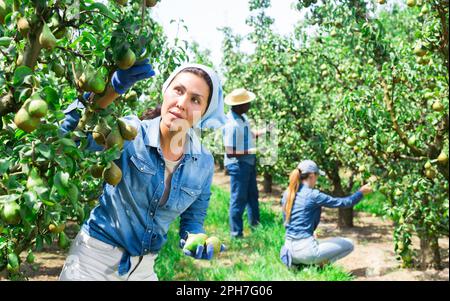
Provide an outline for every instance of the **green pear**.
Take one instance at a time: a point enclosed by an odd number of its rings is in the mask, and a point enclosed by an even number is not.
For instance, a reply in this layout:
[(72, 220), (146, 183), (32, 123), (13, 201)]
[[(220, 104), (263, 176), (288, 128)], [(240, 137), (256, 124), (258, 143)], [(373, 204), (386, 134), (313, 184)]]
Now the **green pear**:
[(0, 212), (0, 217), (6, 224), (15, 225), (19, 224), (21, 220), (20, 211), (20, 206), (14, 201), (10, 202), (8, 202), (3, 205), (3, 209)]
[(41, 118), (45, 116), (47, 116), (46, 115), (48, 111), (48, 106), (46, 102), (44, 100), (40, 99), (34, 99), (30, 101), (27, 107), (27, 110), (31, 117)]
[(118, 123), (120, 132), (122, 137), (126, 140), (134, 140), (138, 133), (136, 128), (120, 119), (119, 118)]
[(39, 37), (39, 42), (42, 47), (47, 49), (51, 49), (55, 47), (57, 42), (57, 41), (55, 37), (51, 31), (49, 27), (45, 22)]
[(110, 168), (104, 170), (103, 175), (103, 179), (109, 184), (113, 186), (115, 186), (120, 183), (120, 182), (122, 178), (122, 173), (120, 168), (113, 162), (111, 162), (111, 164)]
[(205, 243), (206, 243), (206, 245), (212, 244), (213, 246), (214, 254), (219, 254), (221, 249), (221, 243), (220, 239), (214, 236), (212, 236), (208, 238), (207, 239)]
[(432, 106), (432, 109), (437, 112), (440, 112), (444, 110), (444, 108), (443, 104), (439, 101), (435, 101)]
[(18, 128), (19, 128), (28, 133), (29, 133), (35, 130), (38, 126), (40, 122), (40, 119), (35, 117), (30, 116), (30, 114), (24, 109), (26, 108), (22, 108), (15, 114), (14, 118), (14, 122)]
[(123, 70), (126, 70), (133, 66), (136, 60), (136, 56), (134, 52), (130, 49), (128, 49), (119, 54), (116, 60), (116, 63), (119, 68)]
[(195, 253), (198, 246), (203, 245), (205, 244), (207, 237), (207, 235), (203, 233), (198, 233), (200, 234), (189, 234), (185, 244), (183, 248)]
[(26, 37), (27, 36), (30, 29), (30, 27), (29, 23), (27, 19), (23, 17), (21, 17), (17, 22), (17, 26), (18, 30), (22, 35), (22, 36)]
[(104, 119), (101, 119), (99, 123), (94, 127), (93, 132), (93, 138), (98, 145), (105, 146), (106, 144), (106, 139), (110, 133), (111, 131), (106, 122)]
[(123, 147), (124, 143), (124, 139), (121, 135), (120, 130), (117, 128), (113, 128), (107, 137), (106, 142), (106, 147), (109, 149), (113, 147), (115, 145), (117, 145), (120, 151)]

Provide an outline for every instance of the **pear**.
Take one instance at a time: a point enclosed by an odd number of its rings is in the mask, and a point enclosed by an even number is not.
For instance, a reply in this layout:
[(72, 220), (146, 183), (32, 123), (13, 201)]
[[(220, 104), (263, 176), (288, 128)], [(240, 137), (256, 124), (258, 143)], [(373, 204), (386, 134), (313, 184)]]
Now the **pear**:
[(43, 186), (44, 184), (43, 180), (40, 177), (36, 168), (33, 168), (30, 172), (30, 173), (27, 180), (26, 186), (28, 190), (30, 190), (38, 186)]
[(27, 36), (30, 29), (30, 27), (29, 23), (26, 18), (22, 17), (17, 21), (17, 26), (18, 30), (22, 35), (22, 36), (26, 37)]
[(414, 7), (416, 5), (416, 1), (414, 0), (407, 0), (407, 5), (410, 7)]
[(65, 27), (61, 27), (63, 28), (59, 28), (54, 31), (54, 34), (55, 38), (59, 39), (63, 38), (66, 34), (67, 32), (67, 28)]
[(60, 232), (62, 233), (59, 233), (58, 244), (59, 247), (63, 249), (65, 249), (70, 246), (70, 241), (66, 234), (64, 232)]
[(129, 102), (133, 102), (137, 100), (138, 98), (138, 97), (137, 93), (133, 90), (132, 90), (124, 96), (125, 100), (125, 101)]
[(21, 220), (20, 211), (20, 206), (14, 201), (10, 202), (8, 202), (3, 205), (3, 208), (0, 213), (0, 217), (6, 224), (15, 225), (19, 224)]
[(65, 74), (65, 68), (60, 64), (55, 62), (51, 64), (50, 69), (54, 72), (57, 77), (62, 78)]
[(134, 140), (137, 135), (137, 129), (133, 126), (127, 123), (120, 119), (119, 118), (118, 123), (120, 132), (122, 137), (126, 140)]
[(425, 169), (427, 170), (432, 168), (432, 166), (431, 162), (427, 161), (429, 162), (426, 162), (426, 164), (424, 166)]
[(439, 101), (435, 101), (432, 106), (432, 109), (437, 112), (440, 112), (444, 110), (444, 108), (443, 104)]
[(104, 120), (103, 118), (94, 128), (93, 133), (93, 138), (98, 145), (106, 146), (106, 139), (111, 131), (108, 127), (108, 126)]
[(420, 43), (416, 45), (413, 51), (414, 54), (420, 57), (421, 57), (425, 56), (427, 52), (426, 49), (424, 49), (422, 44)]
[(115, 0), (118, 4), (123, 6), (126, 5), (128, 0)]
[(384, 0), (378, 0), (378, 3), (380, 4), (384, 4), (387, 2)]
[(198, 233), (200, 234), (189, 234), (185, 244), (184, 247), (184, 249), (186, 249), (192, 252), (196, 252), (197, 247), (205, 244), (207, 237), (207, 235), (203, 233)]
[(64, 223), (56, 224), (53, 223), (49, 225), (48, 228), (51, 233), (61, 233), (63, 232), (65, 228), (65, 224)]
[(206, 245), (212, 244), (213, 246), (214, 254), (219, 254), (221, 249), (221, 243), (220, 239), (214, 236), (212, 236), (208, 238), (205, 243), (206, 243)]
[(136, 60), (136, 57), (134, 53), (131, 49), (127, 49), (127, 51), (125, 51), (119, 54), (119, 55), (117, 58), (116, 63), (119, 68), (123, 70), (126, 70), (133, 66)]
[(146, 0), (145, 5), (146, 3), (146, 7), (152, 7), (156, 6), (157, 2), (157, 0)]
[(79, 85), (84, 91), (91, 92), (98, 94), (102, 93), (105, 89), (106, 85), (106, 83), (99, 72), (94, 70), (92, 66), (88, 65), (84, 71), (82, 73), (79, 78)]
[(44, 100), (40, 99), (33, 99), (28, 103), (27, 110), (31, 117), (41, 118), (45, 116), (46, 115), (48, 110), (48, 106), (46, 102)]
[(437, 159), (438, 163), (443, 165), (447, 163), (448, 161), (448, 157), (445, 153), (441, 153), (438, 157)]
[(35, 130), (38, 126), (40, 122), (40, 119), (35, 117), (30, 116), (30, 114), (24, 109), (26, 108), (21, 108), (15, 115), (14, 119), (14, 123), (15, 123), (17, 127), (28, 133), (29, 133)]
[(108, 149), (114, 147), (112, 146), (117, 145), (120, 151), (123, 148), (124, 140), (120, 133), (120, 132), (118, 128), (113, 128), (107, 137), (106, 142), (106, 146)]
[(91, 175), (95, 178), (101, 178), (103, 174), (104, 168), (104, 166), (98, 165), (93, 165), (90, 169)]
[(111, 167), (107, 169), (104, 170), (103, 175), (103, 179), (109, 184), (115, 186), (120, 183), (122, 177), (122, 173), (120, 168), (113, 162), (111, 162)]
[(55, 47), (57, 42), (57, 41), (55, 37), (51, 31), (49, 27), (45, 22), (39, 37), (39, 42), (42, 47), (47, 49), (51, 49)]
[(105, 89), (106, 85), (106, 83), (99, 73), (100, 72), (96, 72), (96, 73), (90, 75), (90, 77), (88, 77), (88, 85), (89, 89), (88, 91), (98, 94), (102, 93)]

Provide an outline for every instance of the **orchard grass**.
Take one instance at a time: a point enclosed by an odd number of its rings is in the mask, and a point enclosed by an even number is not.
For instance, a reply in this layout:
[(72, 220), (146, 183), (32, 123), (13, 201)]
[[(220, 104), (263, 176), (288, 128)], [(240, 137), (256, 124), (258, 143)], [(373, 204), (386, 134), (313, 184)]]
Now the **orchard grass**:
[(284, 229), (281, 216), (272, 210), (269, 203), (260, 203), (261, 225), (255, 229), (250, 230), (245, 215), (244, 238), (232, 240), (229, 235), (229, 219), (228, 215), (229, 201), (229, 192), (213, 185), (209, 209), (205, 224), (205, 229), (210, 236), (214, 235), (224, 240), (227, 250), (211, 261), (201, 260), (196, 260), (184, 255), (179, 247), (178, 223), (174, 223), (170, 228), (168, 235), (168, 242), (161, 251), (156, 262), (155, 269), (160, 280), (195, 280), (230, 281), (234, 280), (247, 281), (306, 280), (331, 281), (344, 281), (353, 280), (352, 276), (337, 265), (328, 265), (321, 268), (316, 266), (305, 267), (288, 270), (279, 258), (279, 251), (283, 243), (284, 235)]

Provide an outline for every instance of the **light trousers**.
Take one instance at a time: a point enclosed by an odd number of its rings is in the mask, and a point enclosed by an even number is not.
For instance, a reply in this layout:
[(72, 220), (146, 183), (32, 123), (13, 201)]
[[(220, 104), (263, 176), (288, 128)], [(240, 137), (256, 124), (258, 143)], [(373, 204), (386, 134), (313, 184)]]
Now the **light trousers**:
[(72, 243), (69, 253), (59, 277), (59, 281), (157, 281), (158, 279), (154, 271), (154, 265), (157, 254), (150, 254), (142, 256), (131, 257), (131, 268), (129, 272), (123, 276), (119, 276), (118, 271), (118, 267), (123, 253), (123, 249), (110, 245), (90, 236), (85, 231), (81, 230)]
[(321, 240), (317, 240), (313, 237), (307, 237), (309, 238), (295, 240), (288, 238), (286, 239), (285, 246), (290, 252), (292, 256), (292, 263), (297, 264), (322, 264), (330, 262), (334, 262), (348, 255), (354, 250), (354, 246), (352, 240), (345, 238), (338, 237)]

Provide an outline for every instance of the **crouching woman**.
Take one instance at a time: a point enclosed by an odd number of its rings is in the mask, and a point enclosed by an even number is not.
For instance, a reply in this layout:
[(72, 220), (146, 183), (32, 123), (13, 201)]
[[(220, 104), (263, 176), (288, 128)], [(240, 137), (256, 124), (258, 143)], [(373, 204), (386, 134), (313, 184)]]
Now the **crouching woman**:
[(306, 160), (301, 162), (291, 173), (287, 190), (283, 193), (282, 202), (283, 214), (286, 232), (285, 243), (281, 250), (280, 255), (282, 261), (289, 267), (300, 264), (313, 264), (322, 265), (333, 262), (346, 256), (352, 252), (354, 247), (353, 243), (350, 239), (338, 237), (321, 240), (315, 238), (314, 233), (320, 221), (321, 211), (322, 207), (335, 208), (347, 208), (355, 205), (362, 200), (363, 196), (373, 191), (368, 184), (361, 187), (357, 192), (350, 196), (341, 198), (337, 198), (333, 197), (314, 189), (319, 175), (324, 175), (324, 172), (319, 169), (316, 163), (310, 160)]

